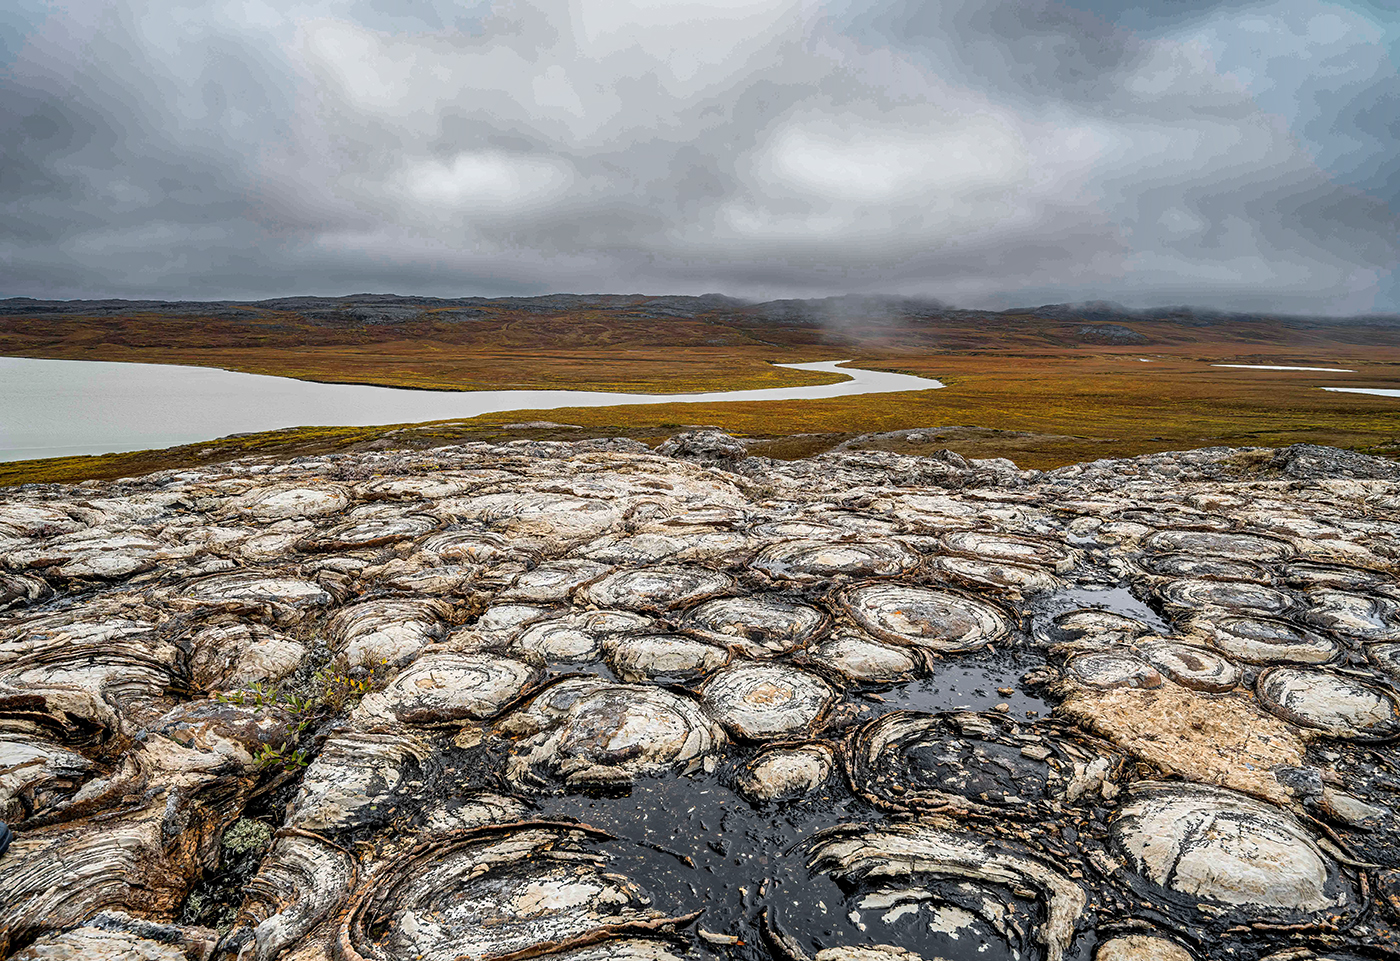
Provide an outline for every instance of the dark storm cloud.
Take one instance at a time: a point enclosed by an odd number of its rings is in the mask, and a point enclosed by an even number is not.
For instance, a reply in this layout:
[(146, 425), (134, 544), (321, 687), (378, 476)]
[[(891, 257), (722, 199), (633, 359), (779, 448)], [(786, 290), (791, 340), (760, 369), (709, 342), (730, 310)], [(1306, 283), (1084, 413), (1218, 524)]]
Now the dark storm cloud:
[(995, 306), (1088, 298), (1333, 312), (1396, 308), (1400, 89), (1394, 16), (1369, 3), (1056, 0), (888, 0), (873, 3), (569, 0), (472, 4), (371, 0), (362, 3), (18, 5), (0, 23), (0, 295), (242, 297), (369, 290), (447, 294), (633, 290), (775, 296), (867, 291), (928, 294), (955, 303)]

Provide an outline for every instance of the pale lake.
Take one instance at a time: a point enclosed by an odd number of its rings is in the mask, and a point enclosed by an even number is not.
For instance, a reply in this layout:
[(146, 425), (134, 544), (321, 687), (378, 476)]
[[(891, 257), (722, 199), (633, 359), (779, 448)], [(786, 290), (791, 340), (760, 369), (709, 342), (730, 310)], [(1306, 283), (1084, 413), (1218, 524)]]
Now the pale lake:
[(647, 404), (817, 399), (862, 394), (928, 390), (944, 387), (940, 381), (902, 374), (841, 367), (842, 361), (776, 365), (795, 369), (841, 373), (850, 379), (827, 385), (686, 394), (648, 394), (562, 390), (429, 391), (323, 383), (189, 366), (0, 357), (0, 461), (144, 450), (192, 443), (234, 434), (303, 426), (367, 426), (466, 418), (501, 411)]

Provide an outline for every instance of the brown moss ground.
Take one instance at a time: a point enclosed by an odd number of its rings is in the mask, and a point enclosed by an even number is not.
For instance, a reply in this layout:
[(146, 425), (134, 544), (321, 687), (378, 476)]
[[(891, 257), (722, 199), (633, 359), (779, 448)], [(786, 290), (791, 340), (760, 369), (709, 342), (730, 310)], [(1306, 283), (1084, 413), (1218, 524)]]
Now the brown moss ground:
[[(509, 350), (432, 342), (238, 348), (59, 344), (57, 353), (94, 359), (193, 362), (192, 356), (234, 369), (406, 386), (561, 386), (650, 391), (781, 386), (827, 378), (768, 367), (768, 361), (795, 362), (852, 357), (856, 365), (939, 378), (948, 389), (791, 402), (664, 404), (497, 413), (466, 421), (399, 428), (304, 428), (152, 452), (0, 464), (0, 484), (116, 477), (252, 454), (291, 456), (391, 443), (418, 446), (520, 436), (631, 436), (652, 444), (689, 425), (715, 426), (753, 439), (755, 453), (788, 458), (807, 456), (866, 433), (921, 429), (923, 441), (896, 438), (871, 441), (867, 445), (917, 453), (945, 446), (972, 457), (1006, 456), (1023, 466), (1044, 469), (1089, 459), (1210, 446), (1283, 446), (1304, 441), (1391, 456), (1400, 455), (1400, 403), (1396, 399), (1319, 391), (1316, 385), (1400, 387), (1400, 346), (1319, 341), (1316, 336), (1244, 340), (1234, 331), (1210, 329), (1173, 335), (1149, 346), (940, 350), (758, 345), (596, 346)], [(1215, 368), (1213, 362), (1353, 367), (1351, 374)], [(522, 421), (564, 422), (584, 428), (576, 431), (504, 429)]]
[(326, 382), (457, 390), (558, 388), (657, 393), (677, 393), (831, 383), (829, 375), (775, 368), (768, 363), (829, 359), (834, 355), (818, 346), (819, 330), (778, 331), (753, 336), (726, 323), (685, 318), (650, 318), (582, 309), (550, 317), (499, 310), (481, 319), (459, 324), (426, 319), (395, 325), (325, 325), (294, 314), (249, 310), (246, 319), (133, 313), (119, 316), (0, 316), (0, 355), (58, 359), (185, 364)]
[[(1393, 399), (1316, 391), (1309, 374), (1222, 370), (1183, 360), (1131, 367), (1115, 357), (1021, 358), (1013, 365), (998, 357), (901, 358), (900, 368), (943, 377), (947, 389), (789, 402), (667, 404), (504, 412), (465, 421), (363, 428), (308, 428), (264, 433), (159, 451), (0, 464), (0, 485), (117, 477), (250, 455), (291, 456), (381, 446), (425, 447), (466, 441), (532, 437), (569, 440), (589, 436), (628, 436), (653, 444), (689, 426), (714, 426), (754, 439), (753, 452), (786, 459), (807, 456), (868, 433), (921, 429), (922, 439), (873, 440), (863, 446), (918, 453), (946, 447), (972, 457), (1006, 456), (1022, 466), (1045, 469), (1095, 458), (1210, 446), (1281, 446), (1301, 442), (1326, 444), (1393, 456), (1400, 454), (1400, 407)], [(583, 429), (507, 427), (532, 420), (575, 425)]]
[(770, 348), (664, 350), (620, 348), (606, 351), (462, 351), (439, 345), (391, 342), (354, 346), (243, 349), (139, 348), (117, 345), (78, 349), (14, 351), (8, 355), (52, 359), (91, 360), (215, 367), (246, 373), (291, 377), (309, 381), (438, 390), (572, 389), (642, 393), (684, 393), (813, 385), (836, 382), (841, 378), (823, 373), (774, 367), (771, 362), (790, 363), (834, 359), (829, 352), (776, 352)]
[[(674, 425), (707, 424), (750, 437), (775, 439), (758, 449), (771, 456), (804, 456), (860, 434), (921, 428), (926, 432), (922, 442), (896, 441), (871, 445), (906, 451), (927, 450), (930, 444), (948, 447), (970, 456), (1008, 456), (1024, 467), (1049, 468), (1094, 458), (1217, 445), (1277, 447), (1304, 441), (1383, 453), (1400, 453), (1400, 406), (1394, 399), (1315, 390), (1318, 374), (1218, 369), (1196, 361), (1165, 357), (1150, 365), (1116, 354), (1079, 354), (1066, 356), (942, 355), (866, 359), (870, 365), (940, 378), (947, 386), (944, 390), (883, 394), (783, 403), (678, 404), (604, 408), (577, 408), (489, 415), (478, 420), (495, 423), (548, 418), (604, 432), (670, 432)], [(1395, 370), (1353, 375), (1324, 375), (1330, 383), (1400, 382), (1400, 364)]]
[(803, 315), (767, 319), (760, 308), (727, 309), (682, 316), (659, 309), (646, 298), (619, 298), (613, 303), (531, 310), (507, 301), (486, 302), (471, 320), (452, 320), (454, 310), (432, 308), (403, 323), (372, 324), (332, 311), (301, 312), (258, 305), (167, 305), (160, 310), (133, 308), (113, 313), (0, 313), (0, 356), (190, 364), (321, 381), (446, 389), (558, 387), (667, 393), (823, 383), (825, 375), (773, 369), (768, 361), (796, 362), (856, 356), (908, 369), (942, 369), (942, 358), (990, 356), (1013, 371), (1022, 359), (1135, 356), (1151, 350), (1181, 359), (1306, 364), (1348, 359), (1400, 365), (1396, 326), (1380, 322), (1341, 324), (1308, 319), (1261, 316), (1208, 321), (1177, 318), (1127, 320), (1116, 327), (1146, 342), (1140, 347), (1097, 347), (1084, 343), (1085, 320), (1034, 313), (1006, 315), (951, 310), (921, 318), (868, 317), (833, 326)]

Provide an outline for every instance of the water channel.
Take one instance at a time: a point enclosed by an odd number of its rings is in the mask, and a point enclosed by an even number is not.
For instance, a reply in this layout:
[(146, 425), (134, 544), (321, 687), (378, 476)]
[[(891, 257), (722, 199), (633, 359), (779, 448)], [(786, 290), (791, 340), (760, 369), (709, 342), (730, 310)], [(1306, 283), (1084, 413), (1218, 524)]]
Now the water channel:
[(1333, 392), (1350, 393), (1385, 397), (1400, 398), (1400, 389), (1376, 388), (1353, 388), (1325, 387), (1321, 389)]

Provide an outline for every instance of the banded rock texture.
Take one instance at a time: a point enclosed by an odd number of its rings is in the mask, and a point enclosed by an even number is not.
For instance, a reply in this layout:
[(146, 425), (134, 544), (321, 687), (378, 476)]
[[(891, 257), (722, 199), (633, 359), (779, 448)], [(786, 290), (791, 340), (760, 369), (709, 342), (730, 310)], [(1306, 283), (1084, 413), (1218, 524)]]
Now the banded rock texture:
[(1400, 691), (1400, 469), (1388, 462), (1317, 448), (1274, 455), (1269, 476), (1245, 473), (1237, 451), (1212, 449), (1022, 473), (1006, 462), (845, 451), (788, 463), (748, 457), (735, 439), (698, 433), (651, 451), (631, 441), (520, 442), (224, 464), (107, 483), (17, 488), (0, 493), (0, 808), (15, 837), (0, 859), (0, 957), (202, 959), (817, 959), (1361, 958), (1400, 954)]

